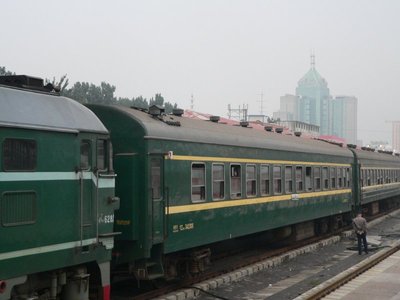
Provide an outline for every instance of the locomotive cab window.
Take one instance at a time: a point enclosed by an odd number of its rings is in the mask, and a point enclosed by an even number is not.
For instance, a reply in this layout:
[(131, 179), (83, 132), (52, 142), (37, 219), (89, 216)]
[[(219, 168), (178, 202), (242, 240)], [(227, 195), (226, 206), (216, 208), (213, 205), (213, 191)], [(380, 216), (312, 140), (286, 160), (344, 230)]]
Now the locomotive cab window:
[(222, 164), (213, 164), (212, 167), (213, 192), (212, 190), (213, 198), (213, 200), (220, 200), (225, 198), (225, 179), (224, 181), (225, 176), (224, 165)]
[(35, 140), (23, 139), (18, 139), (6, 138), (3, 143), (3, 167), (4, 171), (33, 171), (36, 169), (37, 159), (37, 145)]
[(257, 193), (256, 174), (256, 166), (254, 165), (247, 165), (246, 168), (246, 192), (248, 197), (255, 197)]
[(86, 170), (90, 169), (90, 160), (91, 148), (90, 141), (86, 140), (82, 140), (84, 141), (81, 141), (80, 150), (80, 168), (84, 170)]
[(205, 164), (203, 163), (193, 163), (192, 166), (191, 178), (192, 190), (192, 201), (205, 201), (206, 194), (205, 187)]
[(242, 197), (241, 196), (241, 165), (231, 165), (230, 168), (230, 181), (231, 179), (230, 186), (230, 190), (231, 198), (233, 199)]
[(270, 171), (269, 166), (265, 165), (261, 165), (260, 168), (260, 179), (261, 191), (260, 191), (262, 196), (269, 195), (270, 195)]
[(107, 145), (107, 141), (103, 139), (99, 139), (98, 141), (97, 139), (97, 165), (96, 165), (98, 170), (106, 170), (107, 168), (107, 158), (106, 153)]

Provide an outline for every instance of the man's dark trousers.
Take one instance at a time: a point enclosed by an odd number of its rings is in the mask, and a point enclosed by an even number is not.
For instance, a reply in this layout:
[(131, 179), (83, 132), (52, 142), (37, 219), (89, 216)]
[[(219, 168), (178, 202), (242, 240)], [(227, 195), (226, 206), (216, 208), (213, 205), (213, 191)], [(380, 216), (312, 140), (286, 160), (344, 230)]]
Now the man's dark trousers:
[(366, 233), (364, 232), (365, 233), (359, 234), (357, 232), (358, 247), (358, 251), (360, 256), (362, 253), (362, 247), (361, 243), (363, 243), (365, 253), (368, 253), (368, 250), (366, 237)]

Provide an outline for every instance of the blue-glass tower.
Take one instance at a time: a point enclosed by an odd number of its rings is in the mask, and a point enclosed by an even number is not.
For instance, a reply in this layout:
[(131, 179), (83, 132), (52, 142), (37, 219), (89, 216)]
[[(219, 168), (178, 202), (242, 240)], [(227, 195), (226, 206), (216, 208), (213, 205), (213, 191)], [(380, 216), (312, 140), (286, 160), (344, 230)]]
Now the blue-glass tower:
[(315, 68), (315, 56), (311, 54), (311, 68), (299, 81), (296, 90), (296, 94), (299, 98), (299, 120), (303, 122), (320, 126), (320, 131), (321, 135), (326, 135), (330, 134), (330, 102), (331, 98), (329, 89), (326, 80), (319, 74)]

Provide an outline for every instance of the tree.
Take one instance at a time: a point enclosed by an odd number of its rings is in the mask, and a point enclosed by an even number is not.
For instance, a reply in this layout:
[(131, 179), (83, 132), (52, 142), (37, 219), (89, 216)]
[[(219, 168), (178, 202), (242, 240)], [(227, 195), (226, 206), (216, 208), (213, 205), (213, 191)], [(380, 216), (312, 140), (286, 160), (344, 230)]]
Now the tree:
[(7, 70), (5, 67), (1, 67), (0, 65), (0, 75), (14, 75), (16, 74), (12, 72)]
[[(155, 105), (164, 106), (166, 113), (172, 113), (172, 110), (177, 107), (177, 103), (173, 104), (165, 101), (164, 97), (159, 93), (155, 94), (155, 97), (148, 100), (142, 96), (129, 98), (116, 98), (114, 94), (116, 89), (115, 86), (103, 81), (100, 86), (87, 82), (75, 82), (71, 88), (68, 88), (69, 80), (66, 73), (58, 81), (54, 76), (52, 80), (46, 79), (44, 83), (51, 83), (56, 87), (60, 87), (60, 94), (73, 99), (81, 103), (100, 104), (109, 105), (114, 104), (118, 104), (130, 107), (131, 106), (147, 109), (151, 105)], [(15, 75), (15, 73), (9, 71), (4, 67), (0, 67), (0, 75)]]
[(85, 82), (77, 82), (69, 89), (65, 89), (62, 94), (75, 100), (82, 103), (99, 104), (103, 104), (108, 105), (116, 103), (117, 101), (114, 94), (116, 87), (105, 82), (101, 82), (100, 86), (94, 85), (96, 84)]
[(54, 76), (52, 80), (53, 81), (51, 81), (47, 79), (45, 81), (46, 85), (48, 83), (51, 83), (54, 87), (58, 87), (60, 88), (60, 92), (63, 96), (63, 93), (66, 89), (69, 83), (69, 79), (67, 78), (67, 74), (66, 74), (62, 76), (58, 82), (55, 78)]

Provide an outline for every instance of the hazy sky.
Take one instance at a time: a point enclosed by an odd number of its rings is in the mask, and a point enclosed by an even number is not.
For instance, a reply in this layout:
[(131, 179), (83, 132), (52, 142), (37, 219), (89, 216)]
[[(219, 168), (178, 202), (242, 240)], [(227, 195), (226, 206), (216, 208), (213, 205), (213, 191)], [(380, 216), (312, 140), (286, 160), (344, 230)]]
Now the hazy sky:
[(98, 84), (105, 81), (115, 85), (117, 96), (139, 96), (150, 97), (159, 92), (170, 102), (177, 102), (181, 108), (190, 108), (190, 96), (193, 92), (195, 110), (226, 116), (228, 103), (235, 107), (241, 104), (249, 104), (249, 113), (258, 114), (260, 110), (260, 91), (264, 93), (264, 110), (269, 116), (279, 108), (279, 97), (287, 93), (294, 93), (298, 80), (309, 70), (311, 49), (316, 53), (316, 69), (327, 81), (332, 95), (355, 95), (359, 101), (358, 120), (359, 136), (365, 143), (375, 139), (391, 140), (391, 126), (384, 120), (400, 120), (400, 1), (302, 0), (282, 1), (187, 0), (175, 1), (83, 1), (28, 0), (24, 1), (4, 1), (1, 6), (0, 46), (0, 65), (18, 73), (50, 78), (67, 74), (71, 82), (86, 81)]

